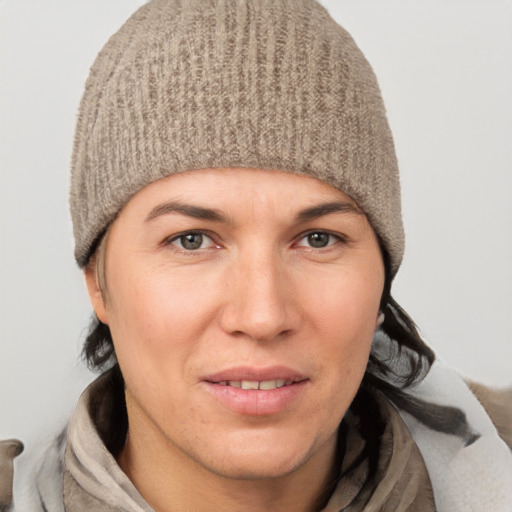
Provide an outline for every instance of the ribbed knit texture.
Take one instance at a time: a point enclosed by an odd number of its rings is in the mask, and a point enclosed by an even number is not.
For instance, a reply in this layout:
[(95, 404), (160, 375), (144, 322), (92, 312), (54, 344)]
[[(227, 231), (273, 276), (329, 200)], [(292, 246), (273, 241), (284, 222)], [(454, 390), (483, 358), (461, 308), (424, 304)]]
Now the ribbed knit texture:
[(313, 0), (154, 0), (138, 10), (106, 44), (93, 65), (81, 103), (75, 138), (70, 201), (75, 240), (75, 256), (79, 266), (85, 266), (98, 239), (132, 195), (149, 183), (174, 173), (201, 168), (238, 167), (282, 170), (314, 176), (348, 193), (365, 212), (389, 253), (393, 275), (398, 270), (403, 254), (404, 240), (401, 216), (399, 178), (393, 143), (378, 85), (371, 67), (348, 33), (335, 22), (323, 7)]

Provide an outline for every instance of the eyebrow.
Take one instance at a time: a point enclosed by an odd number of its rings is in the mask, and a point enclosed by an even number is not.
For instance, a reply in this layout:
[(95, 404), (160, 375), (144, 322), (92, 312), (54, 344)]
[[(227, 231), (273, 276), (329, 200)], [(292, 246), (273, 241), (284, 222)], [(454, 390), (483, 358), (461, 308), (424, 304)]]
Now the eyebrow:
[[(177, 213), (197, 219), (219, 222), (228, 223), (228, 219), (220, 210), (196, 206), (187, 204), (177, 201), (170, 201), (158, 205), (153, 208), (146, 217), (144, 221), (149, 222), (158, 217), (171, 213)], [(333, 213), (351, 213), (362, 214), (362, 211), (356, 206), (348, 202), (340, 201), (316, 205), (302, 210), (296, 216), (296, 222), (306, 222)]]
[(178, 201), (169, 201), (155, 206), (146, 217), (145, 221), (149, 222), (157, 217), (171, 213), (179, 213), (186, 216), (198, 219), (227, 223), (228, 221), (227, 217), (220, 210), (201, 207), (182, 203)]
[(359, 215), (363, 214), (362, 210), (355, 205), (348, 202), (340, 201), (332, 202), (325, 203), (301, 210), (296, 217), (296, 222), (306, 222), (333, 213), (355, 213)]

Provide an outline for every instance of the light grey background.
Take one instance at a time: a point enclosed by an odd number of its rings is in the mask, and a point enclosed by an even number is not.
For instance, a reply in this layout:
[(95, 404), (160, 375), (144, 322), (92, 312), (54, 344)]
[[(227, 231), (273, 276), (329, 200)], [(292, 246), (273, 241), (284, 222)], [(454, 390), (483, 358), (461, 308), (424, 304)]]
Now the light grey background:
[[(404, 215), (407, 237), (406, 259), (395, 283), (395, 296), (419, 325), (424, 335), (441, 356), (465, 374), (493, 385), (512, 384), (512, 241), (510, 224), (512, 220), (512, 1), (501, 0), (323, 0), (336, 19), (349, 30), (365, 52), (379, 77), (395, 138), (402, 175)], [(30, 447), (67, 418), (80, 391), (92, 377), (77, 360), (90, 313), (82, 278), (73, 261), (71, 227), (67, 210), (68, 172), (76, 110), (89, 67), (104, 42), (142, 1), (136, 0), (0, 0), (0, 189), (1, 241), (0, 438), (18, 436)]]

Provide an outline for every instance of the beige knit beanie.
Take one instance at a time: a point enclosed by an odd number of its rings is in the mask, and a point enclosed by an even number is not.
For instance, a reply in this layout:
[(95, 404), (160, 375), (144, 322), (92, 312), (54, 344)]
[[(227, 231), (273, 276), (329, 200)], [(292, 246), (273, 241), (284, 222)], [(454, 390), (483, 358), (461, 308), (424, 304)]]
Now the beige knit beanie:
[(73, 154), (70, 204), (75, 238), (75, 256), (79, 266), (85, 266), (100, 237), (133, 194), (155, 180), (175, 173), (202, 168), (234, 167), (282, 170), (314, 176), (349, 194), (362, 208), (390, 256), (392, 275), (396, 273), (402, 259), (404, 244), (398, 171), (394, 147), (377, 81), (371, 68), (351, 37), (315, 0), (153, 0), (138, 10), (107, 43), (92, 66), (80, 107)]

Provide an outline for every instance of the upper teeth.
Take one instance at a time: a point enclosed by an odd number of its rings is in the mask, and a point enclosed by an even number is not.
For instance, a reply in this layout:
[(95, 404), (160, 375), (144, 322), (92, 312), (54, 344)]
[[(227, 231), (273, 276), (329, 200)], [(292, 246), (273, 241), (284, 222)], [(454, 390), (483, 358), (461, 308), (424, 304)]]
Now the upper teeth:
[(247, 380), (237, 381), (221, 381), (217, 384), (223, 385), (250, 390), (270, 390), (292, 384), (293, 382), (292, 380), (276, 379), (277, 380), (259, 381), (251, 381)]

